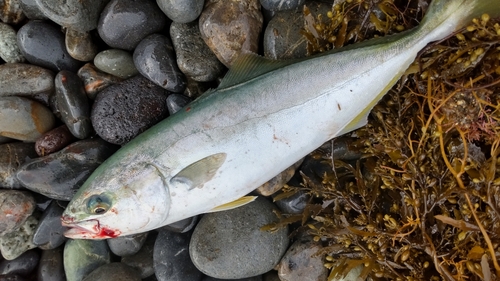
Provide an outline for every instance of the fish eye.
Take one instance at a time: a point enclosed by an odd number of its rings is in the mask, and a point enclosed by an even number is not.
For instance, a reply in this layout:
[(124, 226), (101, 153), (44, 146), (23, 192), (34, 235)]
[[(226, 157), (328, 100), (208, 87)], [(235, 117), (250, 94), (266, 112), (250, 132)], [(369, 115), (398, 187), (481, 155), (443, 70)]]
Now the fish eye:
[(109, 201), (107, 197), (102, 195), (93, 195), (88, 199), (87, 204), (87, 209), (88, 213), (93, 214), (100, 215), (105, 213), (109, 210), (110, 206), (110, 205)]

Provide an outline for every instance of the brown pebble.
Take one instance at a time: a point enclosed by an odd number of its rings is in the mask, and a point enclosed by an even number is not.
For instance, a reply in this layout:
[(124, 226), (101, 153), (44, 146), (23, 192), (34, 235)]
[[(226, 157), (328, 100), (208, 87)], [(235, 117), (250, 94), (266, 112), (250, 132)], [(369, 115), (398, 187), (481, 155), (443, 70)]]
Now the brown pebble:
[(25, 17), (25, 16), (22, 11), (21, 6), (21, 1), (19, 0), (2, 0), (4, 1), (0, 1), (0, 21), (11, 24), (17, 24), (21, 22)]
[(63, 125), (51, 130), (43, 135), (38, 139), (37, 139), (35, 143), (35, 147), (36, 153), (40, 156), (44, 156), (58, 151), (62, 149), (68, 145), (76, 139), (71, 133), (66, 125)]
[(85, 92), (90, 99), (94, 100), (97, 94), (102, 90), (109, 86), (124, 80), (120, 78), (103, 72), (102, 72), (95, 67), (92, 63), (88, 63), (79, 69), (77, 74), (84, 83)]

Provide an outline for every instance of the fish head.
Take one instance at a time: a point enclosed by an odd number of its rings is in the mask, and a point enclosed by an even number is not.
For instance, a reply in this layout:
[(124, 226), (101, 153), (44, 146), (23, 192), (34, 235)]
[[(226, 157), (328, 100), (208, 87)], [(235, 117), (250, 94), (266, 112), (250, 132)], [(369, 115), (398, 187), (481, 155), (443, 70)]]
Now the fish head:
[(170, 206), (170, 196), (164, 182), (164, 177), (154, 165), (139, 163), (117, 169), (107, 170), (98, 168), (79, 190), (67, 207), (61, 218), (62, 224), (69, 228), (64, 234), (67, 238), (80, 239), (104, 239), (139, 233), (160, 227), (168, 215)]

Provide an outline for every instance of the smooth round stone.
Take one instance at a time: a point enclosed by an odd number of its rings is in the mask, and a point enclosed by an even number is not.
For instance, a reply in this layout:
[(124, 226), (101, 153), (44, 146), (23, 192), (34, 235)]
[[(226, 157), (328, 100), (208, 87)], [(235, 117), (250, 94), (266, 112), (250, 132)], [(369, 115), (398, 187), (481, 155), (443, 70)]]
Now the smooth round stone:
[(157, 231), (153, 231), (149, 233), (144, 244), (140, 250), (135, 254), (130, 256), (126, 256), (121, 259), (121, 262), (135, 269), (139, 273), (141, 278), (143, 279), (151, 276), (155, 274), (154, 267), (153, 255), (154, 249), (154, 245), (157, 238)]
[(54, 200), (43, 213), (35, 230), (33, 238), (33, 243), (43, 250), (54, 249), (58, 247), (64, 243), (67, 239), (63, 234), (67, 228), (62, 226), (61, 221), (61, 216), (64, 210), (59, 204), (58, 202)]
[(4, 235), (8, 233), (14, 232), (22, 226), (35, 209), (35, 201), (31, 194), (27, 192), (23, 191), (9, 190), (0, 190), (0, 236)]
[(90, 136), (92, 130), (92, 126), (90, 122), (90, 111), (88, 99), (84, 90), (83, 84), (77, 74), (64, 70), (56, 75), (55, 80), (56, 96), (58, 108), (61, 114), (61, 120), (65, 123), (72, 134), (79, 139), (84, 139)]
[(10, 25), (0, 22), (0, 58), (4, 60), (5, 62), (10, 63), (17, 63), (25, 61), (25, 59), (22, 54), (17, 44), (17, 36), (16, 32)]
[(118, 281), (141, 281), (141, 278), (136, 270), (122, 263), (114, 262), (116, 263), (111, 263), (101, 266), (95, 270), (91, 272), (88, 276), (83, 279), (83, 281), (111, 281), (109, 280)]
[(64, 41), (64, 35), (60, 30), (60, 28), (48, 22), (44, 21), (33, 20), (22, 26), (17, 33), (17, 43), (23, 55), (30, 63), (50, 69), (54, 71), (67, 70), (76, 72), (79, 68), (80, 62), (72, 58), (67, 52)]
[(89, 61), (93, 60), (96, 55), (98, 51), (97, 46), (93, 42), (91, 36), (89, 32), (83, 32), (68, 28), (66, 31), (65, 42), (66, 48), (71, 57), (77, 60), (82, 61)]
[(206, 44), (201, 37), (201, 34), (199, 28), (199, 24), (196, 20), (196, 22), (184, 24), (180, 23), (172, 23), (170, 27), (170, 35), (176, 54), (178, 67), (185, 75), (194, 80), (202, 82), (213, 81), (222, 74), (225, 68), (223, 64), (219, 61), (215, 55)]
[(21, 22), (25, 17), (22, 10), (21, 5), (21, 1), (19, 0), (2, 0), (4, 1), (0, 1), (0, 21), (5, 22), (3, 23), (17, 24)]
[(17, 230), (7, 233), (0, 237), (0, 251), (3, 257), (8, 260), (13, 260), (17, 258), (27, 251), (37, 247), (32, 242), (34, 231), (38, 221), (34, 216), (30, 216)]
[(229, 68), (234, 60), (242, 53), (251, 52), (258, 53), (259, 38), (263, 23), (263, 17), (260, 10), (260, 4), (258, 0), (232, 0), (222, 1), (210, 0), (207, 3), (199, 19), (199, 26), (202, 37), (205, 42), (223, 64)]
[(35, 0), (21, 0), (21, 9), (28, 19), (34, 20), (37, 19), (43, 20), (48, 19), (41, 11), (37, 4), (36, 4)]
[(132, 55), (126, 51), (122, 50), (115, 49), (111, 49), (100, 52), (96, 55), (94, 59), (94, 63), (95, 67), (104, 72), (118, 77), (123, 79), (131, 77), (139, 73), (134, 63)]
[(114, 238), (106, 240), (110, 249), (115, 255), (120, 256), (129, 256), (137, 253), (141, 248), (146, 240), (148, 233), (142, 233)]
[(192, 217), (175, 222), (168, 225), (165, 225), (163, 228), (167, 230), (172, 232), (183, 233), (187, 232), (194, 228), (194, 227), (198, 221), (198, 216), (194, 216)]
[(37, 281), (66, 281), (63, 263), (63, 247), (57, 247), (59, 248), (48, 250), (43, 250), (37, 271)]
[(0, 96), (10, 96), (14, 95), (19, 96), (28, 96), (32, 97), (37, 94), (46, 93), (50, 93), (54, 91), (54, 74), (50, 70), (37, 66), (28, 64), (16, 63), (8, 63), (0, 65)]
[(264, 196), (269, 196), (282, 189), (283, 187), (293, 176), (298, 167), (302, 164), (303, 160), (303, 158), (270, 180), (259, 187), (255, 190), (258, 194), (260, 194)]
[(281, 260), (278, 266), (278, 274), (281, 281), (302, 281), (307, 275), (307, 280), (326, 280), (328, 275), (328, 269), (324, 266), (323, 255), (318, 255), (317, 252), (323, 248), (320, 243), (312, 241), (312, 239), (306, 237), (297, 241), (292, 244)]
[(294, 9), (304, 4), (305, 0), (260, 0), (261, 5), (267, 10), (274, 11), (280, 11), (285, 10)]
[(107, 4), (108, 0), (87, 0), (83, 1), (77, 0), (35, 0), (37, 5), (44, 15), (61, 26), (69, 28), (83, 32), (92, 30), (96, 28), (99, 16), (105, 5)]
[(101, 13), (97, 29), (100, 36), (104, 42), (113, 48), (128, 50), (132, 50), (138, 45), (141, 40), (150, 34), (161, 31), (164, 27), (166, 23), (166, 17), (153, 1), (131, 0), (111, 0)]
[(9, 143), (0, 145), (0, 187), (5, 188), (19, 189), (23, 187), (18, 180), (16, 176), (17, 171), (19, 166), (20, 166), (28, 160), (32, 159), (37, 157), (36, 152), (34, 150), (33, 144), (27, 143), (18, 142), (16, 143)]
[(18, 169), (17, 177), (22, 185), (31, 190), (57, 200), (70, 201), (79, 188), (95, 169), (115, 151), (115, 148), (111, 145), (98, 138), (77, 141), (58, 152), (42, 157), (38, 158), (26, 163)]
[(174, 22), (182, 23), (186, 23), (194, 21), (201, 13), (203, 9), (204, 4), (204, 0), (157, 0), (156, 2), (162, 11)]
[[(110, 263), (111, 259), (110, 252), (105, 240), (97, 240), (69, 239), (65, 244), (63, 257), (64, 265), (64, 270), (66, 275), (67, 281), (80, 281), (87, 277), (91, 272), (103, 265)], [(113, 280), (112, 278), (107, 280)]]
[(289, 242), (287, 228), (281, 228), (274, 232), (263, 231), (259, 228), (265, 225), (280, 221), (274, 213), (277, 209), (273, 204), (263, 197), (259, 197), (253, 202), (232, 210), (206, 214), (201, 219), (195, 229), (190, 242), (189, 250), (191, 258), (196, 267), (205, 274), (216, 278), (229, 279), (247, 278), (263, 274), (272, 269), (279, 263), (280, 259), (285, 252)]
[(175, 93), (168, 96), (166, 101), (167, 103), (167, 107), (170, 115), (174, 114), (175, 113), (191, 102), (191, 99), (189, 97), (179, 94), (175, 94)]
[(275, 203), (278, 207), (283, 213), (294, 214), (299, 214), (303, 213), (304, 210), (310, 197), (309, 195), (301, 190), (289, 197), (285, 198), (284, 198), (275, 202)]
[(172, 232), (162, 229), (159, 233), (154, 246), (154, 256), (153, 254), (155, 274), (159, 281), (176, 281), (191, 280), (195, 281), (201, 279), (203, 275), (195, 266), (191, 260), (189, 254), (189, 248), (191, 233), (180, 233)]
[(48, 155), (61, 150), (75, 140), (76, 138), (70, 131), (66, 125), (63, 125), (49, 131), (40, 137), (35, 143), (35, 149), (38, 156), (43, 156)]
[(40, 103), (21, 97), (0, 97), (0, 136), (3, 136), (27, 142), (35, 142), (40, 136), (54, 127), (55, 122), (55, 118), (51, 111)]
[[(105, 89), (97, 95), (91, 113), (91, 117), (92, 123), (97, 134), (106, 141), (115, 144), (123, 145), (138, 135), (163, 119), (167, 117), (168, 113), (166, 105), (166, 91), (162, 88), (154, 84), (149, 80), (139, 75), (119, 84), (113, 85)], [(129, 113), (134, 111), (134, 115)]]
[(221, 279), (208, 276), (204, 276), (202, 280), (201, 278), (201, 281), (263, 281), (262, 276), (258, 275), (260, 276), (248, 277), (250, 278), (232, 279)]
[(171, 42), (167, 37), (159, 34), (152, 34), (143, 39), (136, 48), (133, 54), (133, 60), (136, 68), (142, 75), (167, 90), (178, 93), (183, 92), (186, 87), (186, 79), (177, 66), (175, 55)]
[(99, 92), (109, 86), (117, 83), (123, 81), (122, 79), (116, 76), (102, 72), (98, 69), (91, 63), (87, 63), (81, 68), (79, 70), (77, 74), (83, 82), (85, 91), (89, 99), (94, 100), (98, 92)]
[(18, 274), (24, 276), (29, 275), (36, 267), (39, 261), (40, 257), (37, 251), (33, 250), (24, 253), (16, 259), (10, 261), (4, 260), (0, 262), (0, 275), (14, 274)]

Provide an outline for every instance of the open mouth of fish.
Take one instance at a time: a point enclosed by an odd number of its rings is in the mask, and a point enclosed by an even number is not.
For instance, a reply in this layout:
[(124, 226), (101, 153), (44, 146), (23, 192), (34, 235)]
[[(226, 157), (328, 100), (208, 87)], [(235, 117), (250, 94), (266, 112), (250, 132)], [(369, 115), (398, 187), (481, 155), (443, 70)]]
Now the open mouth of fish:
[(99, 221), (95, 219), (90, 219), (85, 221), (73, 222), (74, 220), (71, 218), (62, 218), (61, 222), (63, 226), (70, 228), (64, 232), (64, 236), (68, 238), (75, 239), (101, 239), (114, 238), (120, 235), (120, 231), (101, 226)]

